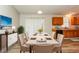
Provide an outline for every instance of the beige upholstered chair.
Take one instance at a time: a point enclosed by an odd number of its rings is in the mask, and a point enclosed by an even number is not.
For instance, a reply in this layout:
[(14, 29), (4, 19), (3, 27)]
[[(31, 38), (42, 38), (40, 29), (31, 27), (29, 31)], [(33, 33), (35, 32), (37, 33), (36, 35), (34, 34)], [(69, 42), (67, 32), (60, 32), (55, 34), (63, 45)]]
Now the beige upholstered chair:
[(52, 39), (56, 39), (56, 32), (52, 32), (51, 37)]
[(29, 51), (29, 45), (26, 45), (27, 40), (28, 40), (26, 36), (26, 34), (22, 33), (24, 34), (19, 34), (18, 38), (19, 37), (20, 50), (20, 53), (23, 52)]
[(29, 35), (27, 32), (25, 34), (24, 32), (25, 38), (27, 38), (27, 41), (29, 39)]
[(58, 34), (57, 39), (58, 44), (53, 46), (56, 47), (52, 50), (54, 51), (62, 53), (62, 45), (64, 37), (64, 35), (60, 34)]
[(53, 48), (53, 45), (35, 45), (32, 47), (33, 53), (52, 53), (53, 51), (52, 52)]

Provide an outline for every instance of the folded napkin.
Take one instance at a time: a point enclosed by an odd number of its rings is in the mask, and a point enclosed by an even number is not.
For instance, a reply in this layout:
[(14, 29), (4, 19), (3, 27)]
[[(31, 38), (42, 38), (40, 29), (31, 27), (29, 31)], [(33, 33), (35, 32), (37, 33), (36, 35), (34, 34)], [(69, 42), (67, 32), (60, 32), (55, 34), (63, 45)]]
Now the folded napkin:
[(31, 38), (31, 40), (36, 40), (36, 38)]
[(46, 38), (47, 40), (51, 40), (51, 38)]
[(48, 34), (43, 34), (46, 36), (48, 36)]

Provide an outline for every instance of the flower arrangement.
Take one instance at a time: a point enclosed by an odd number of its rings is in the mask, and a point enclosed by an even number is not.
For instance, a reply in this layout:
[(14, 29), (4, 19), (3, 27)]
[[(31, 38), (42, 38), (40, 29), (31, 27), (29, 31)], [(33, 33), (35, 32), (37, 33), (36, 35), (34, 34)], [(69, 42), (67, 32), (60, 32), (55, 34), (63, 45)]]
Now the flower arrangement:
[(39, 34), (40, 33), (43, 32), (43, 29), (38, 29)]

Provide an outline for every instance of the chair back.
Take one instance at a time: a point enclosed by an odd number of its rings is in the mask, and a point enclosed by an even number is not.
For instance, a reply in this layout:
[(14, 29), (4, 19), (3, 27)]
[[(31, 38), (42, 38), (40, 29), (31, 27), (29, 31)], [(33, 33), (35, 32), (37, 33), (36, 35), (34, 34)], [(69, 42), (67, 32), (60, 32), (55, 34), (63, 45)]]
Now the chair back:
[(24, 33), (20, 34), (19, 35), (19, 41), (20, 45), (22, 45), (26, 43), (27, 41), (26, 34)]
[(64, 35), (60, 34), (58, 34), (57, 37), (57, 43), (58, 41), (60, 46), (61, 46), (64, 38)]
[(25, 34), (25, 38), (28, 40), (29, 39), (29, 35), (26, 31), (26, 33), (23, 34)]
[(55, 36), (56, 32), (52, 32), (51, 37), (53, 39), (55, 39)]

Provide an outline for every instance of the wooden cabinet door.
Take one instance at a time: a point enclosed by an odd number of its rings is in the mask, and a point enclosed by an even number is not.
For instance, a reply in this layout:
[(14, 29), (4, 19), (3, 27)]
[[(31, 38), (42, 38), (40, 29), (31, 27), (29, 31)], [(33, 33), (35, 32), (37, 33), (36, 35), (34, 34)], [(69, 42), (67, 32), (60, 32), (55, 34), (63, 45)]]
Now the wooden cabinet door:
[(71, 25), (76, 25), (76, 22), (77, 18), (73, 16), (71, 18)]
[(72, 35), (72, 31), (70, 30), (68, 30), (68, 38), (70, 38), (74, 35)]
[(70, 37), (69, 30), (64, 30), (64, 34), (65, 38), (69, 38)]
[(76, 34), (76, 30), (74, 30), (74, 37), (78, 36)]
[(72, 39), (73, 35), (73, 30), (70, 30), (70, 34), (69, 32), (70, 35), (69, 35)]
[(77, 34), (78, 30), (76, 30), (76, 37), (78, 37), (78, 32)]
[(79, 30), (77, 30), (77, 37), (79, 37)]
[(73, 30), (65, 30), (64, 33), (65, 38), (72, 38), (73, 36)]
[(79, 37), (79, 30), (74, 30), (73, 34), (74, 36), (72, 37)]
[(78, 32), (77, 34), (78, 30), (76, 30), (76, 37), (78, 37)]
[(63, 17), (53, 17), (52, 20), (52, 25), (62, 25), (63, 23)]
[(56, 17), (55, 19), (54, 17), (52, 20), (52, 25), (56, 25), (57, 21)]
[(64, 30), (64, 36), (66, 39), (67, 35), (66, 30)]
[(79, 30), (64, 30), (64, 37), (66, 38), (70, 38), (79, 37)]
[(79, 24), (79, 17), (78, 16), (76, 21), (78, 26)]

